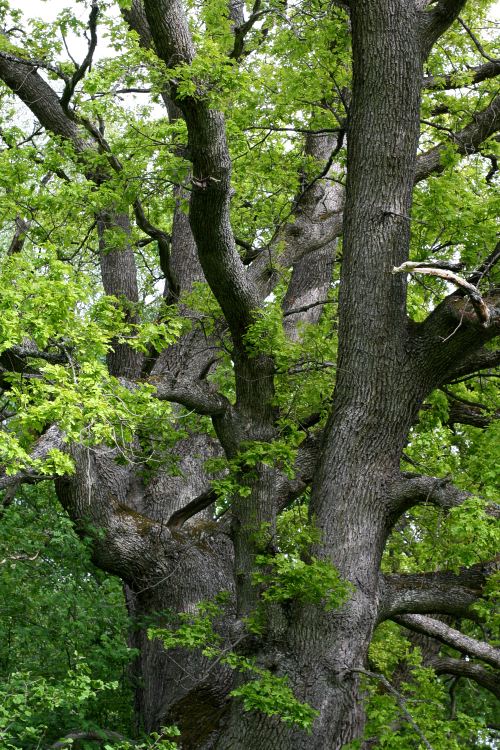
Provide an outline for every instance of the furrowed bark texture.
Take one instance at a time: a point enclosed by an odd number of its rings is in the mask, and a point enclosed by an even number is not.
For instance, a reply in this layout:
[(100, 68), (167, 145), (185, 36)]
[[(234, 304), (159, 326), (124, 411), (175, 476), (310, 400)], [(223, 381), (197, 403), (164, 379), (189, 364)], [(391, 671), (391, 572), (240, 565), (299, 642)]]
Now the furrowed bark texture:
[(339, 315), (339, 361), (332, 415), (327, 426), (313, 486), (311, 512), (323, 535), (318, 554), (330, 560), (354, 586), (354, 593), (345, 608), (331, 616), (315, 607), (297, 609), (285, 616), (286, 632), (276, 649), (275, 662), (289, 676), (299, 698), (322, 710), (311, 737), (287, 729), (276, 721), (241, 714), (236, 708), (217, 748), (309, 748), (339, 748), (360, 734), (362, 723), (357, 678), (351, 669), (362, 666), (377, 618), (379, 564), (388, 529), (388, 513), (385, 503), (388, 484), (398, 471), (401, 450), (418, 406), (418, 387), (408, 392), (412, 364), (408, 352), (405, 304), (405, 281), (392, 276), (392, 267), (407, 258), (409, 239), (409, 220), (419, 128), (420, 83), (422, 74), (422, 55), (416, 32), (417, 18), (413, 4), (397, 1), (352, 3), (353, 71), (354, 78), (348, 133), (348, 173)]
[[(405, 0), (350, 0), (354, 82), (347, 128), (348, 168), (347, 189), (333, 179), (332, 157), (342, 145), (343, 133), (309, 134), (305, 153), (317, 159), (319, 176), (294, 201), (295, 221), (279, 231), (275, 242), (246, 267), (238, 253), (230, 221), (231, 165), (223, 114), (210, 108), (202, 92), (179, 98), (175, 80), (166, 80), (162, 97), (171, 120), (185, 118), (191, 171), (189, 218), (179, 209), (188, 185), (178, 186), (171, 238), (152, 226), (137, 200), (132, 206), (138, 226), (160, 245), (159, 263), (166, 280), (165, 299), (172, 301), (206, 279), (224, 314), (209, 337), (196, 325), (173, 346), (144, 360), (128, 346), (117, 343), (107, 360), (110, 373), (131, 382), (147, 375), (159, 397), (212, 419), (215, 434), (188, 432), (172, 449), (177, 459), (146, 478), (132, 462), (120, 466), (114, 449), (73, 446), (76, 474), (56, 480), (57, 494), (81, 535), (91, 538), (95, 564), (123, 579), (128, 609), (135, 625), (130, 641), (139, 654), (133, 666), (138, 727), (149, 732), (172, 722), (180, 726), (184, 750), (337, 750), (362, 735), (364, 718), (359, 682), (375, 625), (387, 617), (440, 638), (491, 664), (497, 655), (436, 620), (416, 615), (464, 615), (480, 595), (492, 566), (483, 565), (455, 573), (380, 576), (380, 561), (386, 540), (398, 517), (413, 505), (429, 503), (452, 508), (468, 496), (441, 479), (399, 472), (401, 455), (421, 403), (433, 388), (469, 372), (498, 364), (498, 353), (482, 348), (497, 332), (500, 318), (495, 292), (484, 300), (491, 310), (490, 326), (483, 327), (467, 297), (453, 293), (420, 325), (408, 325), (406, 313), (406, 274), (391, 272), (408, 260), (412, 193), (415, 182), (441, 170), (441, 146), (417, 157), (423, 61), (431, 46), (465, 3), (448, 0), (430, 4)], [(332, 408), (320, 442), (312, 434), (300, 445), (294, 480), (283, 476), (278, 467), (259, 465), (237, 477), (249, 496), (235, 498), (230, 511), (216, 522), (210, 505), (216, 500), (204, 462), (217, 457), (235, 458), (245, 441), (271, 441), (279, 436), (274, 405), (274, 364), (268, 356), (248, 354), (244, 336), (277, 280), (269, 268), (269, 256), (293, 272), (283, 304), (285, 333), (298, 341), (301, 324), (317, 322), (329, 291), (337, 239), (343, 233), (337, 376)], [(343, 607), (330, 613), (321, 605), (292, 603), (269, 606), (264, 636), (245, 636), (244, 618), (255, 610), (260, 592), (252, 581), (260, 531), (274, 534), (277, 514), (308, 487), (312, 489), (310, 513), (322, 536), (312, 554), (332, 563), (353, 588)], [(148, 640), (144, 623), (171, 626), (179, 612), (194, 613), (199, 602), (211, 599), (222, 590), (232, 593), (227, 613), (217, 625), (226, 647), (237, 646), (276, 676), (287, 675), (295, 696), (319, 710), (311, 735), (257, 712), (244, 713), (241, 703), (227, 697), (240, 678), (219, 663), (210, 663), (196, 651), (165, 651), (157, 640)], [(110, 174), (90, 175), (85, 166), (85, 153), (106, 148), (64, 111), (56, 94), (31, 65), (0, 52), (0, 76), (52, 134), (72, 143), (84, 176), (103, 182)], [(101, 275), (105, 291), (121, 300), (131, 323), (137, 322), (138, 291), (129, 214), (110, 205), (96, 217)], [(185, 10), (179, 0), (134, 0), (124, 15), (145, 49), (153, 46), (167, 67), (192, 62), (196, 54)], [(224, 330), (231, 338), (236, 398), (232, 404), (206, 379), (217, 358), (218, 335)], [(460, 151), (467, 154), (498, 128), (498, 97), (454, 138)], [(486, 667), (438, 657), (433, 651), (437, 672), (467, 676), (498, 695), (498, 683)], [(53, 427), (38, 440), (36, 456), (63, 442), (63, 436)], [(240, 0), (229, 4), (236, 35), (244, 22)], [(18, 352), (6, 352), (0, 365), (12, 370), (25, 362)], [(17, 475), (0, 480), (0, 489), (37, 478)], [(476, 80), (493, 75), (488, 65)], [(176, 412), (181, 430), (185, 414)]]

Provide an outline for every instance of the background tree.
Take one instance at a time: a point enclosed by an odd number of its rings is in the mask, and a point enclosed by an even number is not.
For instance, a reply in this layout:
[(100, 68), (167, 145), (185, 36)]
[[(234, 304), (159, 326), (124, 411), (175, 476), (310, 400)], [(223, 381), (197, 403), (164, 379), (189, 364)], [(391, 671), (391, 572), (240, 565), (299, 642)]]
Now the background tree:
[(2, 594), (0, 613), (0, 668), (1, 680), (0, 743), (3, 748), (49, 745), (78, 726), (81, 731), (105, 727), (129, 736), (132, 722), (132, 692), (128, 675), (130, 656), (127, 646), (127, 618), (119, 581), (92, 567), (88, 548), (76, 537), (67, 516), (58, 505), (51, 485), (39, 483), (37, 487), (24, 486), (17, 491), (15, 501), (3, 508), (0, 530), (0, 583)]
[[(5, 236), (2, 287), (2, 449), (4, 504), (11, 505), (20, 485), (53, 477), (59, 500), (80, 535), (89, 541), (94, 565), (123, 579), (129, 614), (155, 627), (135, 629), (136, 708), (140, 726), (148, 732), (166, 723), (178, 723), (183, 748), (334, 748), (364, 746), (453, 748), (487, 744), (495, 730), (486, 693), (499, 695), (493, 607), (495, 561), (494, 457), (498, 407), (493, 384), (500, 353), (491, 346), (500, 321), (495, 283), (499, 103), (489, 2), (375, 0), (323, 3), (192, 3), (185, 9), (177, 0), (133, 0), (64, 10), (53, 23), (27, 22), (4, 2), (0, 62), (3, 95), (2, 210)], [(109, 54), (98, 57), (98, 39), (105, 37)], [(72, 48), (75, 37), (87, 40), (82, 54)], [(415, 692), (435, 708), (412, 703)]]

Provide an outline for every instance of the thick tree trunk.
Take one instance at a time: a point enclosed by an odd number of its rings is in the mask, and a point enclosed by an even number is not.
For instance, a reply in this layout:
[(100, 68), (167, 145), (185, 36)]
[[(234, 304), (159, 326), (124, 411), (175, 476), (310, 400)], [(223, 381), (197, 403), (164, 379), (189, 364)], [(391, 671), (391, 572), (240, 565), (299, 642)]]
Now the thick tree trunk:
[(294, 749), (336, 750), (360, 735), (363, 723), (358, 673), (352, 671), (363, 667), (377, 618), (380, 559), (390, 526), (387, 504), (388, 489), (399, 470), (401, 452), (422, 397), (419, 380), (408, 353), (404, 278), (392, 275), (392, 268), (408, 258), (411, 202), (419, 128), (420, 81), (422, 74), (422, 55), (417, 32), (418, 20), (416, 8), (405, 0), (372, 1), (352, 4), (352, 30), (354, 57), (353, 86), (348, 135), (348, 174), (341, 283), (338, 374), (332, 411), (313, 484), (311, 512), (323, 535), (317, 553), (330, 560), (353, 587), (353, 594), (342, 610), (329, 614), (316, 607), (295, 610), (289, 617), (287, 631), (277, 645), (279, 670), (289, 675), (298, 697), (321, 710), (311, 737), (287, 729), (281, 723), (259, 717), (242, 715), (236, 706), (228, 729), (217, 745), (218, 750), (243, 747), (249, 750)]
[[(131, 642), (139, 651), (134, 666), (138, 728), (149, 732), (171, 722), (180, 725), (184, 750), (337, 750), (362, 735), (364, 718), (360, 678), (376, 623), (392, 613), (435, 611), (418, 576), (412, 611), (399, 591), (399, 579), (384, 580), (379, 569), (385, 542), (399, 513), (432, 493), (446, 505), (445, 491), (407, 485), (399, 469), (402, 450), (423, 398), (488, 338), (458, 296), (446, 301), (419, 327), (406, 323), (406, 275), (391, 272), (408, 259), (413, 184), (423, 176), (416, 168), (423, 56), (464, 3), (442, 0), (432, 12), (422, 13), (423, 4), (406, 0), (351, 0), (353, 83), (348, 129), (348, 168), (339, 310), (339, 354), (333, 404), (315, 467), (304, 472), (311, 487), (310, 516), (322, 535), (312, 554), (331, 563), (353, 587), (343, 607), (329, 612), (320, 604), (289, 603), (269, 607), (266, 634), (243, 638), (245, 622), (260, 600), (252, 579), (262, 526), (274, 533), (277, 513), (306, 487), (302, 475), (288, 485), (276, 467), (257, 465), (252, 475), (241, 473), (250, 495), (236, 498), (225, 520), (215, 524), (207, 507), (214, 498), (205, 463), (208, 458), (237, 456), (245, 441), (272, 442), (277, 436), (272, 357), (248, 354), (244, 337), (271, 286), (267, 251), (246, 269), (236, 248), (229, 218), (231, 165), (222, 113), (211, 110), (203, 97), (176, 97), (175, 80), (163, 96), (171, 117), (186, 119), (193, 170), (189, 219), (179, 210), (184, 188), (176, 188), (177, 206), (172, 227), (171, 250), (160, 258), (172, 299), (204, 278), (217, 298), (231, 336), (236, 398), (233, 405), (205, 382), (214, 361), (212, 343), (195, 327), (166, 351), (149, 359), (147, 369), (161, 397), (211, 416), (215, 435), (192, 433), (176, 444), (180, 472), (164, 469), (146, 481), (133, 464), (121, 466), (113, 449), (72, 447), (76, 474), (56, 480), (57, 494), (81, 534), (91, 538), (95, 564), (123, 579), (133, 627)], [(228, 647), (240, 640), (242, 650), (275, 675), (287, 675), (296, 698), (319, 710), (311, 735), (259, 712), (245, 713), (240, 702), (227, 697), (238, 678), (220, 663), (210, 663), (196, 650), (165, 651), (158, 640), (147, 639), (147, 626), (175, 624), (178, 613), (194, 613), (198, 604), (228, 590), (234, 598), (217, 628)], [(294, 269), (284, 302), (285, 333), (297, 340), (299, 323), (317, 321), (330, 284), (336, 241), (342, 229), (343, 187), (317, 179), (295, 203), (296, 221), (282, 230), (280, 263)], [(127, 17), (147, 48), (153, 44), (168, 68), (173, 60), (191, 64), (196, 53), (180, 0), (134, 0)], [(109, 208), (98, 217), (101, 273), (106, 292), (127, 299), (129, 321), (134, 322), (138, 291), (128, 215)], [(51, 132), (72, 142), (78, 155), (102, 143), (87, 142), (50, 87), (30, 64), (0, 57), (0, 74)], [(141, 356), (118, 342), (107, 359), (111, 374), (133, 381), (145, 373)], [(338, 136), (309, 137), (308, 153), (329, 164)], [(464, 588), (464, 608), (485, 572), (481, 569)], [(242, 5), (231, 3), (233, 22), (242, 23)], [(151, 238), (166, 234), (148, 224)], [(459, 316), (460, 334), (449, 338)]]
[[(214, 445), (192, 436), (178, 447), (183, 456), (179, 469), (189, 475), (189, 484), (179, 475), (160, 474), (146, 487), (130, 468), (117, 465), (114, 451), (89, 451), (83, 447), (71, 451), (77, 467), (75, 476), (59, 479), (56, 486), (60, 501), (74, 520), (80, 533), (93, 539), (93, 560), (99, 567), (119, 575), (125, 582), (126, 600), (131, 620), (131, 645), (140, 651), (133, 665), (138, 730), (150, 732), (166, 724), (176, 723), (184, 730), (183, 747), (197, 749), (215, 729), (230, 687), (231, 674), (226, 668), (213, 665), (196, 650), (177, 650), (166, 652), (160, 642), (147, 637), (147, 627), (175, 625), (178, 612), (195, 612), (198, 602), (212, 600), (220, 591), (232, 591), (232, 548), (228, 535), (202, 515), (171, 533), (166, 524), (173, 512), (184, 506), (186, 493), (197, 495), (204, 484), (203, 461), (214, 452)], [(227, 622), (220, 623), (221, 636), (228, 638), (232, 620), (229, 608)]]

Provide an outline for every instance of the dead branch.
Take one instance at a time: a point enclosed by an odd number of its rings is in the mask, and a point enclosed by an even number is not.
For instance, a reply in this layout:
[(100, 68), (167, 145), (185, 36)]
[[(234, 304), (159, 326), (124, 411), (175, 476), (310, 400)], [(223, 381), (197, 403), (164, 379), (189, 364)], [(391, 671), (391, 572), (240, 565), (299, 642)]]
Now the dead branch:
[(465, 291), (469, 297), (476, 313), (483, 326), (488, 327), (490, 323), (490, 312), (488, 306), (483, 299), (479, 291), (475, 286), (452, 271), (434, 266), (431, 266), (417, 262), (408, 261), (399, 266), (393, 268), (393, 273), (400, 273), (423, 274), (437, 277), (451, 283)]

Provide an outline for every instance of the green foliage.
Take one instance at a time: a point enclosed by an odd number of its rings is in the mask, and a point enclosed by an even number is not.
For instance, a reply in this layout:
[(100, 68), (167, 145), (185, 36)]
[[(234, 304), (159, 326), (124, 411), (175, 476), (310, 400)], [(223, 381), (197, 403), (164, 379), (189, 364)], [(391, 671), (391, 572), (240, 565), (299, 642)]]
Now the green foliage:
[(79, 722), (80, 727), (86, 723), (90, 704), (99, 698), (103, 691), (116, 690), (117, 682), (106, 683), (91, 678), (89, 667), (81, 660), (74, 669), (69, 671), (66, 677), (58, 683), (47, 680), (43, 677), (35, 677), (28, 673), (15, 672), (9, 675), (7, 682), (0, 686), (0, 745), (7, 750), (17, 750), (21, 747), (37, 747), (49, 737), (58, 731), (60, 726), (70, 726), (70, 722)]
[[(115, 739), (105, 731), (100, 731), (88, 717), (96, 712), (96, 703), (104, 698), (107, 692), (116, 690), (117, 682), (105, 683), (90, 676), (90, 669), (83, 660), (79, 660), (75, 668), (69, 672), (59, 683), (40, 677), (35, 677), (29, 673), (12, 673), (5, 684), (0, 685), (0, 745), (3, 750), (18, 750), (22, 748), (38, 748), (55, 736), (59, 739), (61, 727), (67, 726), (69, 730), (75, 722), (81, 731), (92, 730), (93, 734), (103, 736), (104, 750), (177, 750), (178, 744), (170, 739), (179, 736), (179, 730), (175, 727), (164, 727), (160, 733), (152, 733), (142, 742)], [(65, 742), (65, 747), (71, 747), (74, 741), (70, 738)]]
[[(310, 732), (314, 720), (320, 713), (308, 705), (297, 701), (288, 685), (287, 677), (278, 677), (265, 670), (249, 667), (249, 671), (257, 676), (232, 691), (232, 696), (242, 699), (244, 709), (248, 711), (257, 710), (269, 716), (276, 716), (286, 724), (293, 725)], [(245, 666), (244, 671), (248, 670)]]
[[(97, 265), (96, 214), (111, 207), (130, 213), (136, 200), (142, 201), (150, 221), (170, 234), (176, 201), (187, 211), (190, 184), (186, 126), (182, 119), (170, 122), (158, 105), (167, 80), (173, 78), (182, 97), (196, 97), (223, 111), (233, 166), (231, 220), (238, 239), (265, 254), (294, 220), (295, 196), (323, 167), (303, 152), (303, 130), (339, 128), (346, 116), (345, 93), (352, 83), (348, 13), (325, 0), (286, 4), (273, 0), (261, 4), (262, 15), (247, 34), (245, 52), (238, 62), (227, 57), (234, 43), (225, 0), (188, 1), (189, 21), (198, 52), (192, 65), (165, 66), (151, 49), (143, 49), (115, 8), (130, 8), (130, 0), (100, 1), (99, 39), (105, 39), (109, 50), (97, 56), (72, 98), (75, 114), (105, 125), (105, 139), (122, 168), (111, 174), (107, 154), (90, 149), (82, 155), (60, 138), (37, 133), (5, 87), (0, 90), (0, 248), (0, 354), (29, 345), (34, 352), (21, 369), (1, 375), (8, 387), (1, 401), (0, 463), (10, 475), (24, 468), (43, 475), (71, 473), (73, 466), (68, 454), (54, 449), (42, 461), (29, 458), (36, 439), (49, 424), (58, 424), (68, 440), (88, 447), (106, 443), (116, 449), (121, 462), (142, 465), (144, 479), (160, 466), (175, 471), (172, 446), (189, 431), (212, 431), (208, 422), (155, 399), (153, 386), (141, 383), (132, 389), (108, 375), (104, 359), (116, 343), (126, 343), (146, 354), (162, 351), (190, 328), (200, 327), (217, 350), (209, 381), (233, 402), (235, 391), (231, 346), (218, 303), (206, 284), (196, 283), (174, 308), (164, 309), (157, 246), (135, 225), (129, 238), (117, 230), (105, 232), (108, 246), (118, 250), (130, 242), (136, 251), (141, 299), (136, 307), (102, 293)], [(120, 727), (128, 723), (126, 689), (110, 690), (117, 674), (122, 676), (128, 659), (122, 596), (117, 582), (99, 575), (46, 488), (24, 489), (3, 515), (0, 536), (1, 629), (0, 654), (6, 711), (18, 714), (15, 742), (34, 748), (40, 737), (56, 738), (51, 722), (81, 720)], [(463, 260), (465, 277), (495, 247), (499, 209), (498, 177), (485, 178), (500, 147), (494, 137), (483, 145), (482, 153), (461, 160), (450, 134), (475, 117), (492, 95), (491, 80), (470, 88), (471, 69), (484, 60), (463, 27), (456, 23), (426, 61), (426, 75), (452, 73), (458, 89), (423, 91), (421, 148), (443, 144), (443, 173), (416, 186), (411, 223), (411, 259)], [(481, 430), (468, 425), (450, 425), (448, 395), (438, 391), (428, 398), (404, 452), (416, 471), (451, 479), (476, 495), (448, 514), (426, 506), (408, 512), (384, 551), (383, 570), (397, 572), (453, 569), (488, 559), (498, 550), (499, 534), (484, 502), (497, 499), (500, 420)], [(245, 442), (235, 458), (210, 462), (219, 510), (250, 497), (252, 480), (261, 465), (276, 467), (291, 479), (306, 420), (314, 414), (322, 427), (336, 380), (338, 263), (320, 322), (300, 328), (296, 342), (285, 335), (282, 305), (289, 276), (277, 257), (265, 270), (280, 281), (246, 333), (247, 352), (274, 356), (276, 404), (282, 415), (277, 440)], [(350, 591), (329, 563), (309, 555), (310, 546), (321, 542), (304, 503), (280, 514), (274, 539), (262, 528), (254, 580), (265, 606), (307, 602), (327, 610), (342, 605)], [(399, 663), (412, 667), (412, 680), (401, 690), (434, 750), (488, 746), (480, 719), (491, 707), (470, 685), (459, 688), (457, 719), (450, 720), (442, 681), (429, 673), (396, 627), (385, 623), (375, 638), (372, 657), (378, 669), (391, 680)], [(294, 698), (285, 680), (222, 646), (213, 627), (220, 605), (205, 604), (162, 639), (170, 647), (200, 648), (240, 672), (244, 681), (234, 693), (248, 710), (260, 710), (307, 729), (315, 713)], [(37, 68), (60, 87), (57, 70), (69, 76), (75, 71), (64, 44), (86, 32), (87, 2), (74, 2), (50, 22), (36, 18), (24, 23), (21, 13), (0, 0), (0, 22), (12, 34), (0, 34), (0, 49), (37, 62)], [(369, 732), (377, 735), (380, 748), (417, 748), (419, 739), (402, 719), (399, 703), (375, 683), (369, 686)], [(450, 289), (440, 279), (412, 277), (407, 307), (413, 320), (421, 322)], [(484, 414), (494, 416), (500, 407), (494, 379), (476, 378), (450, 386), (451, 395), (484, 405)], [(485, 55), (498, 57), (486, 0), (465, 5), (462, 19), (476, 30)], [(490, 640), (498, 640), (498, 580), (493, 576), (476, 612), (488, 622)], [(7, 256), (15, 217), (29, 218), (30, 226), (22, 253)], [(146, 740), (144, 747), (171, 748), (169, 733)], [(498, 283), (498, 268), (480, 281), (481, 290)], [(248, 627), (261, 632), (266, 619), (259, 611)], [(345, 151), (338, 154), (338, 179), (344, 179)], [(110, 177), (98, 184), (85, 176), (105, 171)], [(148, 96), (121, 93), (129, 88), (150, 91)], [(75, 661), (75, 652), (85, 654), (88, 668)], [(141, 325), (128, 322), (130, 312), (141, 317)]]
[(383, 565), (386, 569), (396, 572), (416, 572), (420, 570), (440, 570), (449, 569), (457, 571), (461, 566), (477, 564), (494, 558), (500, 542), (498, 523), (497, 519), (489, 513), (485, 501), (472, 497), (459, 506), (447, 512), (433, 508), (415, 508), (406, 516), (404, 525), (391, 538), (386, 548)]
[(213, 625), (222, 614), (228, 599), (227, 594), (221, 594), (215, 600), (198, 604), (196, 614), (186, 613), (178, 613), (179, 625), (175, 630), (155, 627), (148, 629), (148, 638), (159, 638), (166, 649), (181, 648), (193, 648), (200, 649), (202, 654), (208, 658), (225, 665), (243, 676), (243, 681), (229, 695), (240, 698), (246, 711), (257, 710), (269, 716), (276, 716), (286, 724), (295, 725), (307, 731), (311, 730), (312, 724), (318, 712), (309, 706), (297, 700), (289, 686), (287, 676), (279, 676), (258, 665), (255, 659), (240, 655), (231, 646), (227, 647)]
[[(276, 539), (276, 547), (282, 553), (297, 557), (298, 556), (307, 556), (312, 545), (320, 542), (321, 536), (320, 531), (314, 523), (314, 518), (311, 522), (308, 516), (307, 497), (304, 497), (282, 512), (277, 518)], [(265, 550), (266, 544), (270, 541), (268, 537), (264, 536), (263, 539), (262, 549)]]
[(176, 738), (180, 736), (180, 732), (177, 727), (173, 726), (163, 727), (159, 732), (153, 732), (143, 741), (116, 741), (104, 743), (104, 750), (178, 750), (178, 745)]
[(251, 483), (255, 475), (255, 469), (260, 465), (278, 467), (288, 478), (293, 478), (295, 472), (294, 465), (297, 449), (304, 437), (304, 433), (291, 424), (283, 424), (283, 431), (284, 437), (270, 442), (258, 441), (242, 441), (238, 455), (231, 459), (209, 459), (206, 463), (207, 470), (212, 473), (222, 473), (223, 477), (212, 480), (212, 486), (219, 496), (219, 502), (224, 508), (235, 497), (248, 497), (252, 491)]
[(258, 568), (253, 575), (253, 583), (263, 585), (262, 599), (266, 602), (283, 602), (293, 600), (303, 603), (322, 604), (327, 611), (338, 608), (346, 601), (351, 590), (349, 584), (342, 580), (337, 571), (328, 561), (311, 558), (306, 562), (283, 552), (273, 555), (257, 555), (255, 561)]
[[(487, 717), (494, 714), (495, 709), (476, 693), (475, 700), (480, 701), (481, 709), (471, 714), (467, 705), (467, 697), (458, 692), (456, 713), (450, 716), (448, 688), (432, 669), (423, 666), (421, 650), (411, 645), (394, 623), (385, 622), (378, 628), (370, 648), (370, 658), (373, 665), (382, 675), (381, 679), (367, 678), (365, 686), (368, 695), (365, 737), (377, 736), (377, 747), (393, 750), (406, 750), (410, 748), (422, 748), (422, 734), (434, 750), (460, 750), (464, 748), (486, 749), (493, 738), (487, 728)], [(399, 674), (397, 689), (394, 693), (386, 688), (385, 678), (392, 679), (395, 673)], [(354, 743), (349, 748), (360, 747)]]
[(272, 356), (276, 366), (276, 403), (287, 416), (286, 424), (293, 424), (293, 420), (317, 412), (321, 414), (326, 413), (332, 393), (336, 368), (337, 347), (336, 318), (337, 286), (334, 278), (332, 287), (327, 296), (328, 301), (320, 320), (314, 325), (300, 325), (298, 340), (292, 341), (285, 333), (282, 304), (290, 274), (284, 273), (273, 294), (275, 298), (256, 314), (255, 322), (246, 330), (245, 341), (248, 352), (253, 355), (264, 354)]
[(53, 251), (13, 255), (2, 262), (0, 304), (5, 311), (0, 323), (0, 353), (15, 347), (26, 347), (33, 356), (27, 361), (36, 369), (5, 375), (9, 382), (8, 407), (13, 412), (0, 435), (0, 459), (8, 474), (29, 468), (43, 474), (60, 474), (72, 471), (70, 459), (54, 448), (44, 460), (32, 460), (29, 454), (34, 440), (49, 424), (58, 424), (67, 441), (93, 445), (102, 443), (117, 446), (125, 453), (134, 434), (141, 430), (169, 445), (178, 438), (170, 425), (171, 405), (152, 398), (155, 389), (153, 385), (139, 384), (132, 390), (109, 375), (104, 359), (116, 341), (129, 343), (140, 351), (161, 350), (175, 341), (182, 329), (180, 318), (164, 310), (160, 322), (146, 322), (139, 325), (127, 323), (116, 299), (98, 294), (92, 288), (91, 280), (68, 263), (59, 260)]
[(89, 547), (77, 539), (69, 520), (56, 501), (53, 490), (47, 482), (18, 491), (12, 503), (2, 510), (0, 529), (0, 692), (0, 747), (30, 750), (48, 744), (75, 728), (92, 728), (105, 727), (129, 735), (131, 730), (131, 686), (127, 678), (127, 669), (134, 652), (129, 649), (126, 642), (128, 623), (120, 581), (106, 576), (91, 565)]

